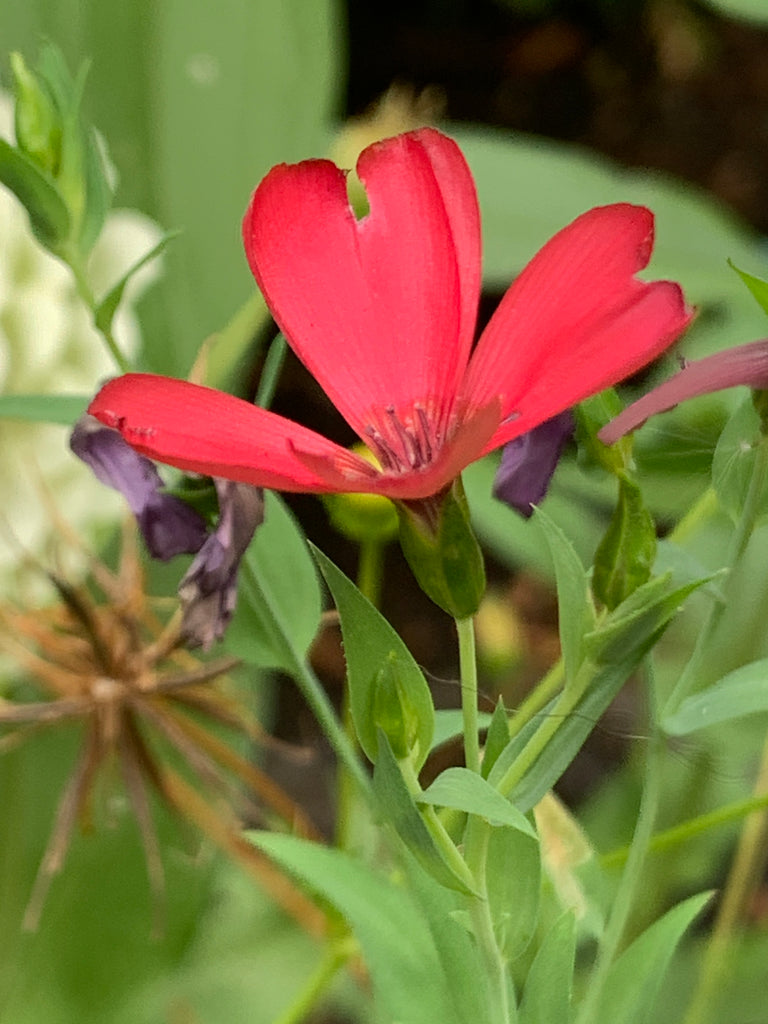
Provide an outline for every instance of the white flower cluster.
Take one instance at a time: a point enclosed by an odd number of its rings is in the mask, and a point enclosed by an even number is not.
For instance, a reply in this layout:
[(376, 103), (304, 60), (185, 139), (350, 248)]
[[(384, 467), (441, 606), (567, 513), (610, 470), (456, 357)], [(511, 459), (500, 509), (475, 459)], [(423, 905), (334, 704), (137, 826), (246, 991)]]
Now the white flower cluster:
[[(71, 271), (38, 244), (30, 229), (26, 212), (12, 193), (0, 185), (0, 392), (4, 394), (92, 394), (104, 378), (117, 372), (92, 322), (88, 311), (78, 296)], [(95, 480), (89, 468), (69, 453), (67, 428), (0, 419), (0, 586), (9, 581), (19, 561), (20, 547), (41, 556), (51, 535), (51, 520), (41, 496), (42, 486), (54, 497), (57, 510), (82, 535), (126, 509), (119, 496)], [(104, 294), (126, 270), (159, 241), (161, 231), (151, 219), (133, 211), (112, 211), (91, 256), (90, 279), (96, 296)], [(133, 306), (141, 292), (159, 272), (155, 260), (132, 279), (112, 327), (123, 351), (130, 355), (139, 349), (140, 331)], [(13, 137), (13, 105), (8, 95), (0, 93), (0, 135), (11, 141)]]

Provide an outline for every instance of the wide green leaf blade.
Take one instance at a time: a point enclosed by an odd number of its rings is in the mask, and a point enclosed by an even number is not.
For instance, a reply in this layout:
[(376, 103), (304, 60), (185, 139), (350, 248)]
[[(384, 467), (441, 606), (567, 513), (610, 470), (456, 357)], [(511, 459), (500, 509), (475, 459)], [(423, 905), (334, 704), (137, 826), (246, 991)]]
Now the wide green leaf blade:
[(677, 946), (687, 928), (711, 899), (711, 893), (701, 893), (686, 900), (669, 911), (635, 940), (613, 965), (607, 979), (594, 1017), (595, 1021), (609, 1021), (613, 1024), (643, 1024), (660, 1019), (654, 1013), (654, 1004), (664, 976)]
[(68, 426), (73, 424), (85, 410), (90, 400), (90, 396), (72, 395), (24, 394), (0, 395), (0, 417), (35, 422), (45, 422)]
[(519, 1016), (519, 1024), (569, 1024), (576, 941), (576, 924), (574, 914), (569, 911), (562, 915), (547, 932), (539, 948), (526, 978)]
[(541, 894), (541, 848), (539, 842), (516, 828), (498, 827), (492, 829), (488, 844), (486, 875), (489, 905), (498, 944), (506, 959), (512, 962), (526, 950), (536, 932)]
[(430, 691), (423, 674), (404, 643), (386, 620), (349, 579), (321, 552), (314, 547), (315, 558), (328, 585), (340, 616), (347, 668), (351, 710), (360, 745), (371, 761), (375, 761), (378, 753), (378, 740), (375, 708), (376, 686), (384, 665), (391, 675), (395, 676), (408, 704), (407, 716), (415, 732), (412, 757), (417, 770), (423, 763), (431, 747), (434, 725), (434, 710)]
[(450, 808), (486, 818), (492, 825), (502, 825), (514, 828), (537, 840), (536, 831), (527, 818), (480, 775), (465, 768), (451, 767), (442, 772), (421, 796), (417, 798), (417, 803), (421, 803)]
[(670, 735), (685, 735), (707, 727), (758, 712), (768, 711), (768, 659), (760, 659), (729, 673), (711, 687), (686, 699), (675, 713), (662, 721), (664, 731)]
[(265, 520), (258, 529), (241, 565), (238, 608), (227, 633), (227, 649), (251, 664), (282, 669), (290, 673), (303, 661), (319, 625), (321, 613), (321, 595), (318, 577), (301, 530), (281, 499), (273, 492), (265, 492)]
[(305, 883), (310, 889), (335, 906), (348, 922), (360, 943), (371, 976), (376, 1004), (384, 1010), (387, 1019), (405, 1024), (423, 1024), (427, 1021), (454, 1024), (456, 1018), (446, 996), (447, 984), (432, 938), (421, 913), (405, 891), (348, 854), (291, 836), (271, 833), (249, 833), (250, 840), (284, 869)]

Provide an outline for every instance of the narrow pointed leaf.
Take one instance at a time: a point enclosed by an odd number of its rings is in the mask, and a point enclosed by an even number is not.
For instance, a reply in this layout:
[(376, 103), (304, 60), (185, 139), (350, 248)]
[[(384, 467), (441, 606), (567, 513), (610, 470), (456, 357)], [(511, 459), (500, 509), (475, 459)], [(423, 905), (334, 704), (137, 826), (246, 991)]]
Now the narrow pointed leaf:
[(0, 139), (0, 182), (12, 191), (27, 210), (33, 231), (42, 244), (58, 252), (58, 244), (66, 240), (70, 231), (70, 217), (64, 200), (55, 185), (36, 165), (33, 161), (13, 147), (5, 139)]
[(664, 719), (662, 728), (670, 735), (685, 735), (701, 729), (755, 713), (768, 711), (768, 659), (760, 659), (729, 673), (709, 688), (686, 699), (674, 714)]
[(519, 1015), (519, 1024), (569, 1024), (576, 941), (576, 924), (574, 914), (569, 911), (559, 918), (544, 937), (526, 979)]
[(71, 426), (81, 416), (90, 400), (90, 396), (72, 395), (48, 395), (18, 394), (16, 395), (0, 395), (0, 417), (35, 422), (43, 422)]
[(95, 325), (101, 332), (108, 332), (123, 296), (126, 286), (135, 273), (160, 254), (169, 242), (178, 235), (178, 232), (168, 232), (151, 249), (128, 269), (122, 277), (110, 290), (99, 303), (95, 312)]
[(691, 897), (668, 912), (645, 931), (615, 962), (607, 979), (594, 1020), (614, 1024), (648, 1024), (659, 1019), (655, 1012), (655, 1002), (666, 971), (676, 948), (687, 928), (710, 900), (712, 894), (707, 892)]

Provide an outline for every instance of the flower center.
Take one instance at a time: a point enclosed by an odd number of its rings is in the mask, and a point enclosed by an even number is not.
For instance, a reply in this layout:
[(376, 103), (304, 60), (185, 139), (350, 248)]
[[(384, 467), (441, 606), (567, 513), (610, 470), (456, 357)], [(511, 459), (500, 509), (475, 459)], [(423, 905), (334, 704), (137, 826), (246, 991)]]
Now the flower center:
[(393, 406), (389, 406), (370, 423), (365, 428), (369, 446), (385, 472), (401, 474), (424, 468), (432, 462), (443, 442), (442, 432), (438, 424), (428, 416), (426, 409), (421, 403), (415, 402), (409, 413), (398, 413)]

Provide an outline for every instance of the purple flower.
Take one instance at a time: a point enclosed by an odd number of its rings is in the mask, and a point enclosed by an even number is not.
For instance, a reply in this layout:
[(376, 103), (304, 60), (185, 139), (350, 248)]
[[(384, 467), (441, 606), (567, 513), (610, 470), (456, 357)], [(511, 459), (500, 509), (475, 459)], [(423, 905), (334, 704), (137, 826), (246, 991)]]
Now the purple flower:
[(682, 401), (698, 396), (738, 385), (746, 385), (757, 390), (768, 390), (768, 338), (720, 352), (696, 361), (686, 362), (680, 372), (649, 392), (628, 407), (599, 431), (598, 438), (607, 445), (613, 444), (623, 436), (641, 425), (651, 416), (669, 410)]
[(207, 651), (216, 639), (221, 639), (235, 609), (239, 563), (246, 551), (257, 527), (264, 519), (263, 490), (253, 486), (215, 478), (220, 513), (217, 527), (202, 546), (177, 589), (183, 608), (182, 635), (189, 646), (202, 646)]
[(500, 465), (495, 477), (493, 489), (494, 496), (515, 509), (527, 519), (532, 515), (533, 506), (542, 501), (565, 445), (573, 435), (575, 427), (573, 416), (570, 410), (565, 410), (523, 435), (512, 440), (504, 446)]
[(133, 450), (116, 430), (104, 426), (92, 416), (84, 414), (75, 425), (69, 441), (72, 452), (88, 465), (100, 481), (123, 494), (135, 516), (149, 552), (155, 558), (166, 561), (179, 554), (198, 552), (208, 536), (205, 520), (190, 506), (176, 496), (165, 493), (162, 479), (151, 461)]
[(177, 588), (183, 611), (181, 634), (188, 645), (209, 648), (216, 639), (221, 639), (235, 608), (239, 562), (247, 549), (256, 528), (263, 521), (263, 491), (250, 485), (214, 479), (219, 503), (219, 518), (214, 530), (210, 531), (203, 517), (181, 499), (164, 491), (162, 479), (152, 461), (132, 449), (118, 432), (86, 414), (76, 424), (70, 439), (71, 450), (90, 467), (99, 480), (123, 494), (136, 518), (150, 554), (163, 561), (182, 553), (197, 555)]

